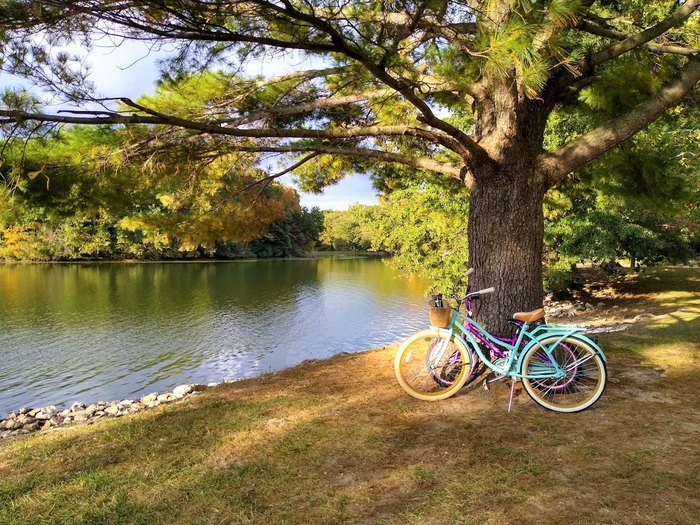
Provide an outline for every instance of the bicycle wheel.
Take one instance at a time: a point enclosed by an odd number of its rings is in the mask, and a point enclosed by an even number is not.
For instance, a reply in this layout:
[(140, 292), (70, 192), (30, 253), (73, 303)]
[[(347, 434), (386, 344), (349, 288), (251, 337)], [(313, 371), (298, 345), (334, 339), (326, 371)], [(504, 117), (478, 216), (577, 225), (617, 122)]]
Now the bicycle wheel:
[(395, 374), (400, 386), (410, 395), (418, 399), (431, 401), (444, 399), (456, 393), (465, 383), (468, 379), (473, 366), (472, 358), (465, 345), (458, 337), (452, 336), (448, 341), (447, 334), (433, 329), (429, 329), (416, 333), (404, 342), (396, 353), (394, 367)]
[[(605, 389), (607, 376), (605, 364), (597, 351), (587, 343), (573, 337), (568, 337), (562, 341), (548, 354), (540, 345), (534, 345), (524, 356), (521, 370), (524, 375), (541, 375), (550, 371), (554, 372), (553, 359), (567, 373), (561, 378), (548, 377), (522, 378), (524, 389), (533, 400), (542, 407), (559, 412), (579, 412), (589, 407), (599, 399)], [(540, 341), (542, 346), (547, 347), (559, 341), (559, 336), (551, 336)]]

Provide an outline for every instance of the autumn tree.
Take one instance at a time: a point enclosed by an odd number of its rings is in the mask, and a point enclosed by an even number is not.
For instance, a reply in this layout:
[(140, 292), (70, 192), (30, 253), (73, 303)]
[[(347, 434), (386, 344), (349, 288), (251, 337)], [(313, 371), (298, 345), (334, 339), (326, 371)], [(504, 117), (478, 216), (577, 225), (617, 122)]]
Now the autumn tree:
[[(496, 286), (496, 295), (483, 303), (479, 316), (493, 329), (503, 329), (512, 311), (539, 308), (542, 298), (543, 196), (571, 173), (633, 137), (690, 94), (700, 78), (697, 8), (700, 0), (646, 2), (639, 0), (398, 0), (394, 1), (320, 0), (181, 0), (165, 1), (27, 0), (0, 2), (0, 32), (3, 67), (77, 101), (91, 98), (82, 70), (54, 47), (71, 41), (91, 45), (100, 35), (168, 44), (178, 50), (166, 69), (172, 77), (216, 66), (227, 72), (248, 60), (274, 53), (292, 52), (315, 57), (319, 66), (275, 78), (249, 79), (223, 74), (220, 92), (205, 110), (189, 111), (184, 103), (165, 111), (123, 98), (119, 108), (89, 106), (73, 113), (47, 114), (11, 105), (0, 110), (0, 122), (6, 128), (36, 122), (163, 125), (179, 130), (174, 139), (216, 150), (291, 154), (290, 163), (306, 188), (319, 188), (352, 171), (366, 170), (388, 185), (394, 177), (426, 177), (428, 172), (457, 179), (467, 186), (469, 203), (468, 233), (470, 266), (476, 267), (473, 286)], [(598, 113), (584, 130), (576, 130), (559, 143), (545, 147), (544, 137), (554, 113), (575, 120), (581, 111)], [(600, 99), (615, 101), (613, 112)]]

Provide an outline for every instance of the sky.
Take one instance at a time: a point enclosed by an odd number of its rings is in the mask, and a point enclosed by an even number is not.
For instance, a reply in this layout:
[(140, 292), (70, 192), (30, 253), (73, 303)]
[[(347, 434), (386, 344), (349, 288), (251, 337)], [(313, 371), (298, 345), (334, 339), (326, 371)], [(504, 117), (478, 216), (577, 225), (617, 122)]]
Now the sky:
[[(108, 97), (127, 97), (135, 99), (144, 94), (152, 94), (159, 75), (158, 61), (165, 56), (165, 51), (151, 53), (144, 42), (125, 41), (116, 47), (110, 42), (96, 45), (86, 58), (91, 67), (91, 79), (99, 96)], [(368, 176), (363, 173), (346, 177), (336, 184), (325, 189), (323, 193), (318, 195), (300, 191), (291, 176), (281, 177), (281, 182), (294, 186), (299, 193), (302, 206), (338, 210), (344, 210), (353, 203), (372, 204), (377, 203), (377, 194)], [(318, 67), (308, 60), (292, 56), (263, 59), (247, 66), (245, 72), (250, 75), (276, 76), (296, 70)], [(0, 74), (0, 88), (25, 83), (5, 74)]]

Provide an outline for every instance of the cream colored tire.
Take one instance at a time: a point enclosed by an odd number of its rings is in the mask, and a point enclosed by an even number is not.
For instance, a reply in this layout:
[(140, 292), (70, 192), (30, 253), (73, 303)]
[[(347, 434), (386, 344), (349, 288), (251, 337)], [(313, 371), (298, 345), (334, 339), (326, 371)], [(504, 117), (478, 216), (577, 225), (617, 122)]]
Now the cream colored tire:
[(421, 400), (434, 401), (445, 399), (455, 394), (466, 382), (472, 367), (471, 354), (462, 340), (454, 335), (448, 339), (450, 331), (438, 329), (427, 329), (414, 334), (401, 344), (395, 356), (394, 363), (394, 370), (399, 385), (411, 396)]

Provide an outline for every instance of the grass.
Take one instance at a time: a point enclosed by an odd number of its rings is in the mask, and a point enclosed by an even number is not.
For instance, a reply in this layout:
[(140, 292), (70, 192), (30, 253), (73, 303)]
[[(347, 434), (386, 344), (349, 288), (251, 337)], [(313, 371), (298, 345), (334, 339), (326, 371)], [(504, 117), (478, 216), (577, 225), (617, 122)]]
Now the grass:
[(693, 524), (700, 522), (699, 478), (700, 396), (697, 355), (700, 350), (700, 270), (668, 269), (625, 280), (612, 289), (592, 290), (595, 298), (619, 305), (618, 318), (640, 310), (671, 314), (600, 339), (609, 356), (610, 384), (594, 408), (576, 415), (556, 414), (539, 408), (522, 392), (515, 399), (514, 412), (507, 414), (507, 387), (497, 382), (488, 393), (477, 385), (450, 399), (432, 404), (411, 399), (398, 388), (392, 373), (393, 348), (342, 356), (215, 389), (189, 400), (127, 418), (0, 442), (0, 524), (295, 524), (375, 523), (380, 524), (485, 524), (558, 523)]

